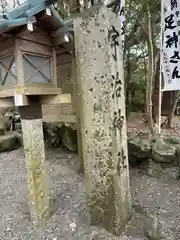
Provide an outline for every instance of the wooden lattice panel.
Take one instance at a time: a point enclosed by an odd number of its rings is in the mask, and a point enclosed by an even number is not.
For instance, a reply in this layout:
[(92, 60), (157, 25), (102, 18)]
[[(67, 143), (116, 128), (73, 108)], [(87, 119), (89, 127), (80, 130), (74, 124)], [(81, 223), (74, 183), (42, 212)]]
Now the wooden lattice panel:
[(23, 57), (24, 75), (24, 80), (25, 84), (38, 83), (51, 83), (52, 81), (52, 58), (47, 56), (40, 56), (28, 54), (23, 53)]
[(0, 76), (1, 86), (13, 85), (17, 84), (17, 80), (16, 65), (15, 58), (13, 54), (14, 53), (11, 53), (7, 55), (0, 58)]

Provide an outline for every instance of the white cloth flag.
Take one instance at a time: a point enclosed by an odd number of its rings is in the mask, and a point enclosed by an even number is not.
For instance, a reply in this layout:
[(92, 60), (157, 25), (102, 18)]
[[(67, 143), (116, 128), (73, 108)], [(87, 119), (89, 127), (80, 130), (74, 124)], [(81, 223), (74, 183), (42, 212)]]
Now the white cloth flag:
[(162, 15), (161, 29), (162, 27), (162, 53), (161, 51), (162, 56), (161, 67), (163, 75), (162, 86), (162, 91), (180, 90), (180, 0), (160, 0), (163, 1), (161, 13)]
[(125, 28), (124, 30), (125, 20), (125, 0), (120, 0), (120, 10), (119, 14), (120, 18), (121, 30), (121, 40), (124, 41), (124, 32)]

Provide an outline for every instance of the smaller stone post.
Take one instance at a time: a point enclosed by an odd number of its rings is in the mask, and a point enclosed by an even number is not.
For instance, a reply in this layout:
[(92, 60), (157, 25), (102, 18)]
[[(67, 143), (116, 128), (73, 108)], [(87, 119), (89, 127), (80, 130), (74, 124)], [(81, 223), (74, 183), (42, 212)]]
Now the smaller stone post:
[(43, 132), (42, 123), (42, 110), (41, 105), (32, 105), (28, 106), (24, 106), (19, 108), (21, 116), (22, 127), (23, 137), (24, 150), (25, 152), (27, 169), (28, 181), (30, 208), (32, 222), (35, 224), (40, 224), (43, 220), (49, 216), (49, 189), (48, 184), (49, 182), (47, 178), (48, 175), (46, 170), (45, 163), (45, 153)]

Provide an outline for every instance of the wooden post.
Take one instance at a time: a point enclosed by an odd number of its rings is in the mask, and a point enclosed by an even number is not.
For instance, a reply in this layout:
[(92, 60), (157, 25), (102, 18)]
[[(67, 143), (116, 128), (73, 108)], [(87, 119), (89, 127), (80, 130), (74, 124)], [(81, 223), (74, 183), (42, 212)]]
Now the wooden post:
[(38, 224), (43, 220), (49, 215), (49, 192), (48, 183), (49, 183), (45, 166), (45, 154), (43, 133), (42, 122), (42, 112), (41, 105), (32, 105), (28, 106), (24, 106), (19, 108), (21, 116), (23, 139), (24, 148), (26, 159), (27, 170), (28, 178), (28, 183), (30, 202), (30, 208), (31, 216), (33, 223)]
[(129, 183), (129, 172), (127, 146), (127, 136), (125, 107), (123, 59), (122, 42), (120, 38), (121, 29), (119, 19), (117, 15), (104, 6), (99, 7), (97, 6), (88, 10), (81, 16), (74, 18), (74, 29), (76, 56), (78, 93), (81, 100), (79, 106), (81, 110), (81, 131), (83, 138), (83, 144), (82, 146), (84, 159), (85, 177), (88, 200), (92, 224), (96, 224), (101, 226), (116, 235), (120, 235), (131, 215), (131, 201)]
[(18, 86), (22, 86), (20, 87), (24, 86), (24, 75), (23, 60), (22, 54), (20, 48), (21, 50), (20, 45), (20, 40), (16, 38), (15, 41), (15, 47), (14, 54), (16, 61), (17, 77), (17, 82)]
[(58, 88), (56, 87), (58, 87), (57, 84), (57, 64), (56, 55), (56, 51), (54, 47), (53, 50), (53, 56), (52, 60), (53, 58), (52, 65), (52, 69), (53, 79), (53, 83), (54, 87)]

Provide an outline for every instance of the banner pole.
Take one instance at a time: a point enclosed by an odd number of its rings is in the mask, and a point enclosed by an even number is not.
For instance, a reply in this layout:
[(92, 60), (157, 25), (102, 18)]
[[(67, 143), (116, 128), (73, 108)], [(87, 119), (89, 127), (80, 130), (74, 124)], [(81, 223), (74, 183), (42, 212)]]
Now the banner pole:
[(161, 110), (162, 106), (162, 90), (161, 90), (163, 73), (162, 72), (163, 55), (163, 40), (164, 24), (164, 0), (161, 0), (161, 23), (160, 40), (160, 65), (159, 86), (159, 103), (158, 120), (158, 132), (160, 135), (161, 131), (161, 118), (162, 108)]

